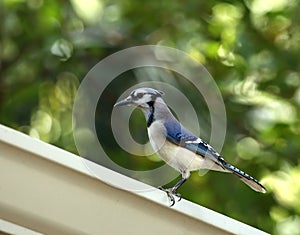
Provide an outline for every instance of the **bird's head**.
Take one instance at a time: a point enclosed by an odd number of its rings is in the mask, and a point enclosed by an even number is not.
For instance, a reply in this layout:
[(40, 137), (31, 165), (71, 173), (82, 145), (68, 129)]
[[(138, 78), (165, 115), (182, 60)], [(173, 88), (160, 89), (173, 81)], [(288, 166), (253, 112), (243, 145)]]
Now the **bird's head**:
[(140, 88), (133, 90), (128, 97), (123, 100), (120, 101), (115, 104), (114, 107), (126, 105), (132, 105), (145, 109), (149, 108), (157, 98), (162, 96), (163, 94), (163, 92), (150, 88)]

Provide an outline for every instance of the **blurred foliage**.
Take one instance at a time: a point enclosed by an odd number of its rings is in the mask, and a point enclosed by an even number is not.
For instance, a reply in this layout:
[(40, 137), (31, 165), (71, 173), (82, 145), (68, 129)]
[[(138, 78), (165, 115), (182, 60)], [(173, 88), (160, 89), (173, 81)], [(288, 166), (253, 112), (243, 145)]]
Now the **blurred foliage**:
[[(88, 71), (103, 58), (121, 49), (136, 45), (155, 44), (171, 46), (186, 52), (203, 64), (215, 79), (222, 93), (226, 106), (228, 122), (226, 139), (222, 154), (226, 159), (262, 181), (268, 189), (268, 193), (264, 195), (253, 192), (234, 177), (212, 172), (200, 178), (196, 172), (180, 191), (185, 198), (244, 222), (274, 234), (300, 234), (300, 111), (300, 4), (299, 0), (283, 0), (205, 1), (192, 0), (188, 1), (153, 1), (89, 0), (85, 1), (3, 0), (0, 4), (1, 27), (0, 56), (1, 60), (0, 77), (0, 122), (42, 140), (76, 153), (76, 149), (72, 134), (72, 107), (77, 88)], [(101, 133), (110, 133), (110, 114), (113, 104), (121, 92), (137, 82), (137, 78), (131, 80), (119, 79), (108, 87), (101, 97), (101, 102), (105, 105), (106, 115), (100, 115), (97, 124)], [(112, 134), (104, 135), (106, 150), (115, 157), (114, 161), (131, 168), (148, 169), (162, 164), (157, 157), (133, 158), (117, 147)], [(133, 135), (141, 142), (147, 142), (144, 120), (139, 112), (132, 123)], [(190, 93), (190, 97), (198, 110), (204, 108), (196, 104), (199, 97)], [(123, 76), (135, 76), (131, 73)], [(201, 128), (205, 123), (200, 122)]]

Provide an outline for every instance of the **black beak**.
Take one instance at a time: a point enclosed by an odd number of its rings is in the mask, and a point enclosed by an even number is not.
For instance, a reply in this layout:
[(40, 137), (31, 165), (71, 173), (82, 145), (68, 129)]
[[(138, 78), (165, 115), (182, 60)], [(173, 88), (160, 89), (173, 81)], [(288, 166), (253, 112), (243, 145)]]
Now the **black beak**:
[(114, 107), (128, 105), (132, 104), (132, 99), (130, 95), (129, 97), (128, 97), (125, 99), (118, 102), (114, 105)]

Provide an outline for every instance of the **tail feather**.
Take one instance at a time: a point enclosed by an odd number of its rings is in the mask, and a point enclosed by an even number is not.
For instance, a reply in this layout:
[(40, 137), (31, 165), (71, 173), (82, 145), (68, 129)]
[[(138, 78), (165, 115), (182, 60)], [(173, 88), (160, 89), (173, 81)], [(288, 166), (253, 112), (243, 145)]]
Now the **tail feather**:
[(239, 177), (240, 179), (241, 180), (251, 188), (257, 192), (266, 193), (266, 190), (264, 186), (251, 176), (235, 167), (230, 164), (223, 162), (223, 164), (224, 168), (225, 168), (231, 172), (235, 175)]

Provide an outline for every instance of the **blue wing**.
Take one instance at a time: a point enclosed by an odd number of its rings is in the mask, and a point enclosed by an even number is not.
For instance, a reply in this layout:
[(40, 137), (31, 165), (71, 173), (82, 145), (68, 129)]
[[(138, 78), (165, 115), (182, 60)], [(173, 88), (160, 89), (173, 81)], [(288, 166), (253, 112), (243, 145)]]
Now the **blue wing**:
[(208, 144), (204, 141), (197, 137), (185, 128), (178, 122), (176, 121), (171, 121), (173, 122), (168, 122), (164, 125), (167, 131), (166, 137), (168, 141), (169, 141), (176, 145), (180, 146), (189, 150), (203, 157), (203, 158), (207, 157), (209, 158), (216, 163), (224, 168), (222, 162), (223, 164), (224, 159)]
[(164, 124), (165, 127), (167, 131), (166, 137), (167, 139), (168, 140), (174, 144), (177, 145), (183, 146), (186, 141), (194, 141), (198, 139), (198, 138), (189, 131), (183, 127), (180, 123), (176, 121), (171, 121), (173, 122), (168, 122)]

